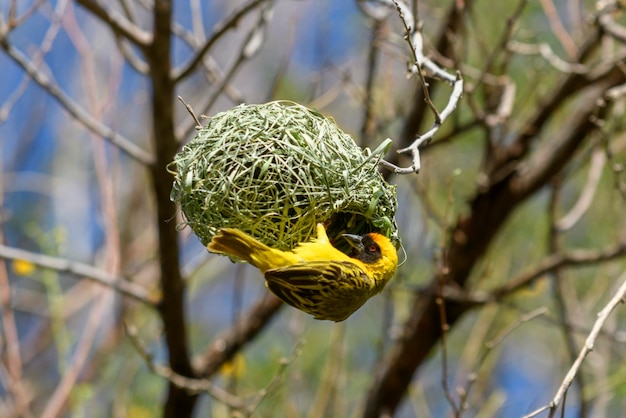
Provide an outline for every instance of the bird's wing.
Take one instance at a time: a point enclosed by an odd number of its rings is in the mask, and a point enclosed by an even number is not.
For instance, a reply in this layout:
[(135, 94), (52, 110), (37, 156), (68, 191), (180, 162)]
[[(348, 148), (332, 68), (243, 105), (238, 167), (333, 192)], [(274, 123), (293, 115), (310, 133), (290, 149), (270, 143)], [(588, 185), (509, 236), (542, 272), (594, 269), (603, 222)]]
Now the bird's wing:
[(358, 265), (348, 261), (311, 261), (308, 262), (269, 270), (265, 272), (266, 283), (268, 288), (277, 296), (290, 305), (313, 315), (318, 319), (328, 319), (336, 321), (344, 320), (363, 304), (372, 294), (374, 282)]

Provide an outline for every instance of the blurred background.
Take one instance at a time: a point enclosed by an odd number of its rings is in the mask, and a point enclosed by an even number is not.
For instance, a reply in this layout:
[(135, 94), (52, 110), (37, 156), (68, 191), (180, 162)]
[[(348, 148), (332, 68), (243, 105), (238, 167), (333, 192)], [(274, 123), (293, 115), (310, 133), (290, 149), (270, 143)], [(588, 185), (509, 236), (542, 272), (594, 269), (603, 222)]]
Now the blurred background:
[[(406, 29), (393, 2), (312, 0), (180, 1), (0, 0), (0, 417), (286, 416), (291, 417), (521, 417), (549, 404), (590, 334), (595, 343), (558, 407), (566, 417), (617, 417), (624, 411), (626, 335), (623, 306), (604, 319), (599, 334), (591, 334), (598, 313), (619, 293), (626, 278), (626, 142), (624, 100), (626, 89), (624, 2), (613, 1), (413, 1), (406, 5), (418, 24), (423, 42), (416, 50), (438, 69), (464, 77), (464, 93), (456, 108), (440, 126), (425, 100), (420, 76), (407, 70), (416, 60), (405, 38)], [(360, 145), (374, 149), (388, 137), (395, 142), (387, 160), (408, 168), (412, 159), (397, 152), (434, 126), (439, 129), (421, 154), (421, 172), (402, 175), (380, 168), (387, 180), (397, 186), (402, 265), (388, 287), (342, 324), (320, 321), (271, 300), (258, 270), (206, 252), (168, 196), (173, 178), (165, 168), (178, 150), (195, 136), (195, 122), (177, 96), (207, 117), (241, 104), (290, 99), (329, 115)], [(451, 85), (426, 66), (424, 75), (431, 101), (439, 112), (455, 101)]]

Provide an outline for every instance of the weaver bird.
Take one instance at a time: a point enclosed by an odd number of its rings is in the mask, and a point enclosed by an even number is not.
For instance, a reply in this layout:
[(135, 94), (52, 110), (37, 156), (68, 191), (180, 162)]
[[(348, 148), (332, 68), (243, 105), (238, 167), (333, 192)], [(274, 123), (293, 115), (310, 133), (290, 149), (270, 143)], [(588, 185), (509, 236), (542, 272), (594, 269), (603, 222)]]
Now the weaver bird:
[(349, 234), (342, 235), (354, 249), (352, 257), (347, 255), (332, 246), (322, 224), (317, 224), (317, 238), (309, 242), (301, 243), (292, 251), (283, 251), (271, 248), (239, 230), (230, 228), (222, 228), (212, 239), (208, 246), (209, 251), (235, 257), (246, 261), (260, 270), (264, 275), (267, 287), (279, 298), (288, 304), (321, 320), (343, 321), (359, 308), (372, 296), (380, 292), (393, 275), (397, 267), (397, 252), (391, 241), (384, 236), (377, 233), (371, 233), (361, 236)]

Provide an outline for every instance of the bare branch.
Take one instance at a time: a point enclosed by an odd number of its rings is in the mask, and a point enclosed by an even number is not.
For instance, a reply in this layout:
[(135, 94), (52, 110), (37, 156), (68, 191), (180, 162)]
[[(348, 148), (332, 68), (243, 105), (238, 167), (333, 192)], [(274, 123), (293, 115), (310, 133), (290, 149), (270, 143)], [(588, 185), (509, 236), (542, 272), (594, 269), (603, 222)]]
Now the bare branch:
[(457, 73), (457, 78), (453, 86), (453, 90), (447, 105), (439, 115), (440, 124), (435, 122), (427, 132), (417, 138), (410, 146), (396, 151), (399, 153), (411, 153), (413, 160), (412, 166), (406, 168), (402, 168), (395, 165), (384, 160), (381, 160), (381, 164), (386, 168), (390, 169), (397, 174), (408, 174), (413, 172), (418, 173), (421, 167), (420, 158), (420, 147), (430, 141), (438, 131), (444, 121), (452, 114), (459, 102), (463, 92), (463, 80), (460, 73)]
[(624, 272), (618, 280), (622, 283), (614, 296), (600, 312), (596, 321), (593, 326), (591, 331), (588, 336), (582, 349), (566, 375), (552, 400), (549, 404), (538, 409), (523, 417), (525, 418), (532, 418), (549, 409), (551, 418), (566, 394), (587, 355), (593, 350), (596, 340), (609, 316), (619, 303), (623, 303), (626, 295), (626, 272)]
[(262, 330), (269, 324), (269, 322), (278, 311), (282, 305), (282, 301), (269, 292), (265, 296), (259, 299), (256, 304), (245, 313), (238, 322), (229, 329), (217, 336), (212, 344), (206, 348), (203, 354), (194, 359), (194, 368), (197, 374), (205, 377), (209, 377), (218, 371), (221, 366), (233, 357), (235, 353), (248, 343), (252, 341), (258, 334)]
[(261, 389), (256, 395), (249, 396), (244, 399), (232, 394), (211, 382), (209, 379), (189, 378), (176, 373), (170, 368), (155, 363), (153, 357), (146, 348), (144, 343), (140, 339), (136, 327), (124, 323), (125, 329), (133, 345), (148, 367), (152, 372), (167, 380), (178, 387), (187, 391), (192, 394), (204, 392), (215, 399), (227, 405), (235, 410), (245, 412), (246, 416), (253, 414), (263, 400), (274, 391), (283, 378), (287, 369), (300, 355), (304, 343), (302, 340), (297, 343), (290, 357), (281, 359), (279, 365), (279, 370), (268, 383), (265, 388)]
[(548, 309), (545, 307), (541, 307), (529, 312), (528, 312), (520, 316), (518, 320), (503, 330), (495, 337), (485, 342), (482, 351), (479, 355), (471, 372), (469, 374), (466, 386), (461, 392), (460, 403), (461, 408), (457, 416), (460, 416), (467, 408), (469, 406), (467, 401), (478, 375), (478, 371), (485, 362), (490, 353), (497, 347), (510, 335), (524, 324), (538, 317), (548, 313)]
[[(222, 71), (213, 57), (207, 53), (202, 60), (203, 70), (205, 77), (210, 83), (214, 83), (222, 77)], [(172, 32), (193, 49), (198, 49), (202, 43), (201, 39), (198, 38), (188, 31), (182, 26), (173, 21)], [(242, 94), (233, 85), (227, 85), (224, 91), (231, 101), (238, 104), (244, 101)]]
[(199, 120), (195, 114), (191, 105), (189, 105), (180, 95), (176, 97), (178, 98), (178, 100), (183, 104), (188, 112), (196, 123), (196, 127), (195, 125), (196, 130), (200, 130), (202, 127), (202, 125)]
[(624, 8), (623, 2), (621, 3), (614, 0), (607, 0), (605, 1), (597, 1), (599, 10), (596, 18), (597, 22), (604, 32), (622, 43), (626, 43), (626, 27), (620, 25), (614, 20), (614, 16), (617, 11)]
[(262, 4), (269, 0), (252, 0), (235, 12), (229, 17), (221, 21), (214, 27), (212, 36), (200, 47), (194, 56), (189, 62), (174, 70), (172, 77), (176, 83), (189, 76), (203, 60), (203, 58), (216, 42), (227, 32), (237, 26), (240, 20)]
[(611, 87), (623, 83), (626, 76), (622, 71), (616, 68), (611, 72), (605, 75), (595, 83), (587, 87), (588, 94), (586, 102), (582, 102), (575, 113), (573, 113), (571, 119), (573, 123), (561, 130), (552, 138), (551, 142), (535, 152), (532, 157), (519, 171), (513, 182), (513, 186), (517, 194), (521, 196), (525, 195), (544, 184), (558, 172), (565, 162), (571, 158), (572, 152), (578, 149), (580, 144), (592, 133), (598, 129), (597, 121), (602, 119), (607, 112), (609, 107), (612, 103), (606, 93)]
[[(238, 55), (229, 69), (225, 70), (222, 79), (217, 82), (211, 94), (207, 96), (206, 101), (199, 106), (202, 114), (208, 113), (209, 110), (227, 88), (229, 84), (241, 66), (256, 54), (264, 42), (266, 26), (272, 15), (271, 5), (267, 7), (263, 7), (256, 23), (252, 25), (239, 51)], [(186, 138), (188, 132), (184, 131), (181, 139)]]
[(570, 57), (575, 56), (577, 48), (575, 43), (570, 35), (565, 28), (562, 22), (558, 12), (554, 4), (553, 0), (541, 0), (540, 2), (550, 24), (553, 33), (557, 38)]
[(24, 260), (40, 267), (73, 274), (99, 283), (107, 287), (114, 289), (123, 295), (127, 296), (151, 306), (155, 306), (159, 301), (146, 290), (123, 277), (113, 275), (105, 271), (90, 265), (62, 258), (45, 255), (3, 245), (0, 245), (0, 258), (15, 260)]
[(199, 379), (186, 377), (174, 372), (171, 368), (154, 363), (153, 357), (148, 351), (138, 335), (137, 328), (125, 322), (125, 330), (131, 342), (137, 351), (144, 360), (149, 369), (154, 373), (162, 377), (179, 388), (187, 390), (191, 394), (196, 394), (200, 392), (205, 392), (214, 398), (234, 409), (239, 410), (243, 409), (247, 405), (242, 399), (224, 390), (207, 379)]
[[(40, 46), (35, 52), (32, 61), (36, 67), (40, 65), (52, 46), (62, 25), (63, 15), (67, 6), (67, 0), (62, 0), (57, 3), (50, 19), (50, 24), (46, 31)], [(25, 91), (29, 84), (31, 78), (28, 74), (24, 74), (21, 81), (10, 96), (7, 99), (0, 109), (0, 123), (4, 121), (9, 115), (12, 108)], [(33, 4), (33, 8), (26, 12), (13, 23), (9, 21), (6, 29), (1, 26), (3, 25), (0, 20), (0, 34), (4, 31), (10, 31), (12, 27), (16, 27), (29, 16), (36, 11), (36, 5), (38, 8), (41, 2)]]
[(568, 213), (555, 223), (555, 227), (560, 231), (566, 231), (572, 228), (578, 222), (591, 206), (601, 178), (602, 172), (606, 162), (606, 154), (602, 148), (598, 147), (592, 153), (590, 166), (587, 181), (576, 203)]
[[(441, 68), (430, 59), (425, 56), (423, 50), (423, 39), (420, 28), (413, 18), (413, 14), (405, 3), (395, 0), (377, 0), (380, 4), (395, 8), (405, 28), (405, 38), (409, 45), (412, 56), (412, 61), (409, 69), (410, 73), (417, 73), (423, 88), (424, 98), (434, 115), (435, 120), (431, 128), (424, 135), (419, 135), (411, 145), (396, 152), (403, 154), (410, 154), (412, 158), (412, 166), (402, 168), (381, 159), (381, 165), (397, 174), (419, 173), (421, 166), (419, 148), (428, 143), (435, 135), (445, 120), (456, 108), (463, 93), (463, 79), (459, 71), (454, 75), (450, 74)], [(446, 81), (453, 86), (449, 102), (440, 114), (429, 97), (428, 84), (423, 73), (423, 69), (428, 70), (432, 77)]]
[(513, 40), (508, 42), (507, 47), (510, 51), (520, 54), (528, 55), (535, 54), (539, 54), (551, 65), (556, 69), (564, 73), (571, 73), (584, 74), (590, 71), (588, 67), (579, 63), (571, 63), (564, 60), (557, 55), (547, 43), (533, 44), (528, 44)]
[(626, 241), (618, 244), (612, 247), (601, 251), (593, 250), (571, 250), (564, 253), (550, 255), (539, 263), (537, 267), (510, 280), (504, 285), (489, 292), (495, 300), (512, 293), (531, 284), (540, 277), (559, 268), (569, 266), (580, 266), (591, 265), (615, 259), (626, 255)]
[(144, 60), (139, 56), (137, 55), (124, 38), (117, 36), (115, 38), (118, 49), (122, 55), (126, 60), (130, 66), (136, 70), (139, 74), (147, 75), (149, 71), (149, 67), (145, 60)]
[(87, 112), (76, 102), (62, 91), (56, 82), (39, 70), (37, 66), (31, 61), (20, 51), (13, 46), (3, 34), (0, 34), (0, 46), (14, 62), (18, 64), (29, 76), (79, 122), (88, 129), (116, 146), (122, 151), (132, 158), (145, 165), (149, 165), (153, 163), (154, 159), (152, 155), (145, 151), (128, 139), (114, 131)]
[(96, 0), (77, 0), (78, 3), (98, 18), (105, 24), (117, 35), (123, 37), (142, 49), (146, 48), (152, 40), (151, 34), (138, 27), (122, 15), (112, 8), (108, 10)]

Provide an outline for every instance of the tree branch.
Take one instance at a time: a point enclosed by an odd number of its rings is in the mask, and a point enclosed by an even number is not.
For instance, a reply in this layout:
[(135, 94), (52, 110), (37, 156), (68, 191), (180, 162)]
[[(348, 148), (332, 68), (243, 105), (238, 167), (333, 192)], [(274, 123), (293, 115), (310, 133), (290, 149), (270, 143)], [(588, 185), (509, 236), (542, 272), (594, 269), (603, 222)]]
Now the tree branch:
[(213, 343), (207, 348), (203, 354), (194, 359), (194, 367), (197, 374), (205, 377), (209, 377), (216, 373), (223, 364), (231, 359), (240, 350), (251, 341), (267, 326), (283, 304), (279, 299), (269, 292), (257, 301), (256, 304), (245, 313), (238, 322), (215, 338)]
[(553, 417), (556, 410), (566, 394), (587, 355), (593, 350), (596, 340), (609, 316), (612, 312), (620, 303), (624, 303), (624, 299), (626, 296), (626, 271), (619, 279), (622, 283), (614, 296), (600, 312), (588, 336), (582, 349), (566, 375), (552, 400), (549, 404), (538, 409), (523, 417), (526, 418), (532, 418), (547, 410), (551, 411), (549, 417)]
[(68, 273), (94, 281), (110, 288), (114, 289), (121, 294), (142, 302), (150, 306), (156, 306), (158, 300), (143, 288), (123, 277), (114, 275), (98, 268), (90, 265), (62, 258), (45, 255), (3, 245), (0, 245), (0, 258), (26, 261), (40, 267)]
[[(152, 136), (155, 152), (155, 163), (149, 167), (156, 206), (156, 222), (158, 237), (158, 243), (160, 286), (163, 296), (159, 309), (160, 316), (163, 323), (164, 338), (168, 353), (169, 366), (175, 373), (185, 377), (195, 377), (191, 363), (188, 335), (188, 326), (185, 313), (185, 284), (181, 272), (179, 254), (179, 239), (176, 223), (171, 220), (177, 209), (175, 205), (170, 199), (172, 178), (166, 167), (173, 160), (178, 149), (178, 142), (175, 134), (174, 119), (174, 106), (176, 102), (175, 84), (171, 77), (172, 39), (173, 2), (169, 0), (156, 0), (152, 11), (153, 21), (153, 42), (146, 50), (151, 88)], [(197, 396), (182, 389), (170, 381), (163, 414), (163, 418), (186, 418), (192, 416)]]
[[(514, 151), (508, 150), (493, 156), (495, 168), (509, 166), (507, 175), (499, 175), (497, 171), (489, 171), (485, 185), (479, 185), (475, 196), (469, 206), (468, 214), (460, 216), (450, 233), (447, 281), (452, 286), (464, 288), (476, 264), (486, 253), (494, 238), (514, 210), (521, 206), (523, 201), (536, 192), (564, 167), (583, 143), (588, 134), (597, 128), (589, 119), (597, 110), (597, 100), (602, 99), (610, 87), (623, 83), (626, 76), (616, 65), (613, 70), (607, 72), (593, 84), (586, 83), (588, 94), (576, 104), (581, 108), (572, 119), (573, 123), (563, 128), (552, 142), (553, 146), (535, 153), (532, 163), (524, 163), (522, 159), (511, 160)], [(442, 278), (436, 275), (432, 279), (426, 292), (415, 299), (402, 339), (397, 341), (383, 366), (378, 372), (368, 395), (364, 414), (365, 418), (377, 418), (384, 414), (392, 415), (402, 398), (415, 372), (423, 363), (441, 337), (440, 311), (437, 302), (437, 286)], [(540, 109), (540, 114), (534, 121), (537, 125), (525, 124), (522, 135), (526, 138), (537, 136), (545, 125), (564, 104), (567, 94), (563, 90), (564, 85), (583, 83), (582, 79), (572, 80), (573, 75), (566, 75), (567, 79), (555, 90), (561, 94), (562, 101), (553, 103), (549, 109)], [(451, 300), (445, 300), (446, 323), (452, 327), (472, 306)], [(519, 146), (514, 142), (512, 147)]]
[(116, 146), (123, 152), (132, 158), (145, 165), (151, 165), (154, 161), (153, 156), (126, 138), (102, 123), (87, 112), (76, 102), (64, 93), (54, 80), (43, 74), (36, 65), (10, 43), (4, 34), (0, 34), (0, 46), (14, 62), (20, 66), (29, 76), (53, 98), (73, 117), (86, 128)]
[(246, 407), (246, 403), (240, 398), (224, 390), (207, 379), (198, 379), (186, 377), (174, 372), (171, 368), (154, 363), (154, 357), (148, 351), (144, 344), (140, 339), (136, 327), (130, 325), (125, 322), (125, 330), (131, 342), (150, 370), (155, 374), (167, 380), (178, 387), (191, 393), (196, 393), (205, 392), (215, 399), (236, 410), (240, 410)]
[(117, 35), (123, 37), (142, 49), (146, 48), (152, 40), (151, 34), (143, 30), (130, 21), (125, 17), (112, 9), (106, 10), (98, 1), (92, 0), (78, 0), (76, 1), (94, 16), (98, 18)]
[[(412, 158), (412, 165), (403, 169), (390, 162), (381, 159), (381, 165), (397, 174), (419, 173), (421, 167), (420, 154), (420, 147), (428, 143), (436, 134), (445, 120), (449, 117), (456, 108), (463, 93), (463, 78), (458, 70), (455, 75), (450, 74), (442, 69), (433, 61), (425, 56), (423, 49), (423, 38), (419, 24), (413, 20), (413, 15), (406, 3), (396, 0), (377, 0), (382, 4), (395, 7), (405, 29), (405, 38), (409, 45), (412, 58), (409, 71), (418, 74), (423, 91), (424, 99), (434, 115), (434, 123), (426, 133), (417, 136), (409, 146), (398, 150), (400, 154), (410, 154)], [(430, 98), (428, 87), (423, 70), (428, 70), (432, 77), (448, 82), (453, 88), (447, 104), (442, 112), (438, 111)]]
[(189, 62), (174, 70), (172, 77), (175, 82), (177, 83), (190, 75), (202, 61), (204, 57), (216, 42), (227, 32), (237, 26), (241, 19), (268, 0), (253, 0), (243, 6), (229, 17), (221, 21), (214, 27), (212, 36), (198, 49), (193, 57)]
[(545, 275), (557, 269), (570, 266), (571, 267), (586, 266), (608, 261), (626, 256), (626, 241), (617, 244), (613, 247), (601, 251), (593, 250), (571, 250), (564, 253), (557, 253), (549, 256), (542, 261), (534, 268), (510, 280), (504, 285), (489, 292), (491, 296), (489, 299), (494, 300), (498, 300), (519, 290), (532, 284), (536, 280)]

